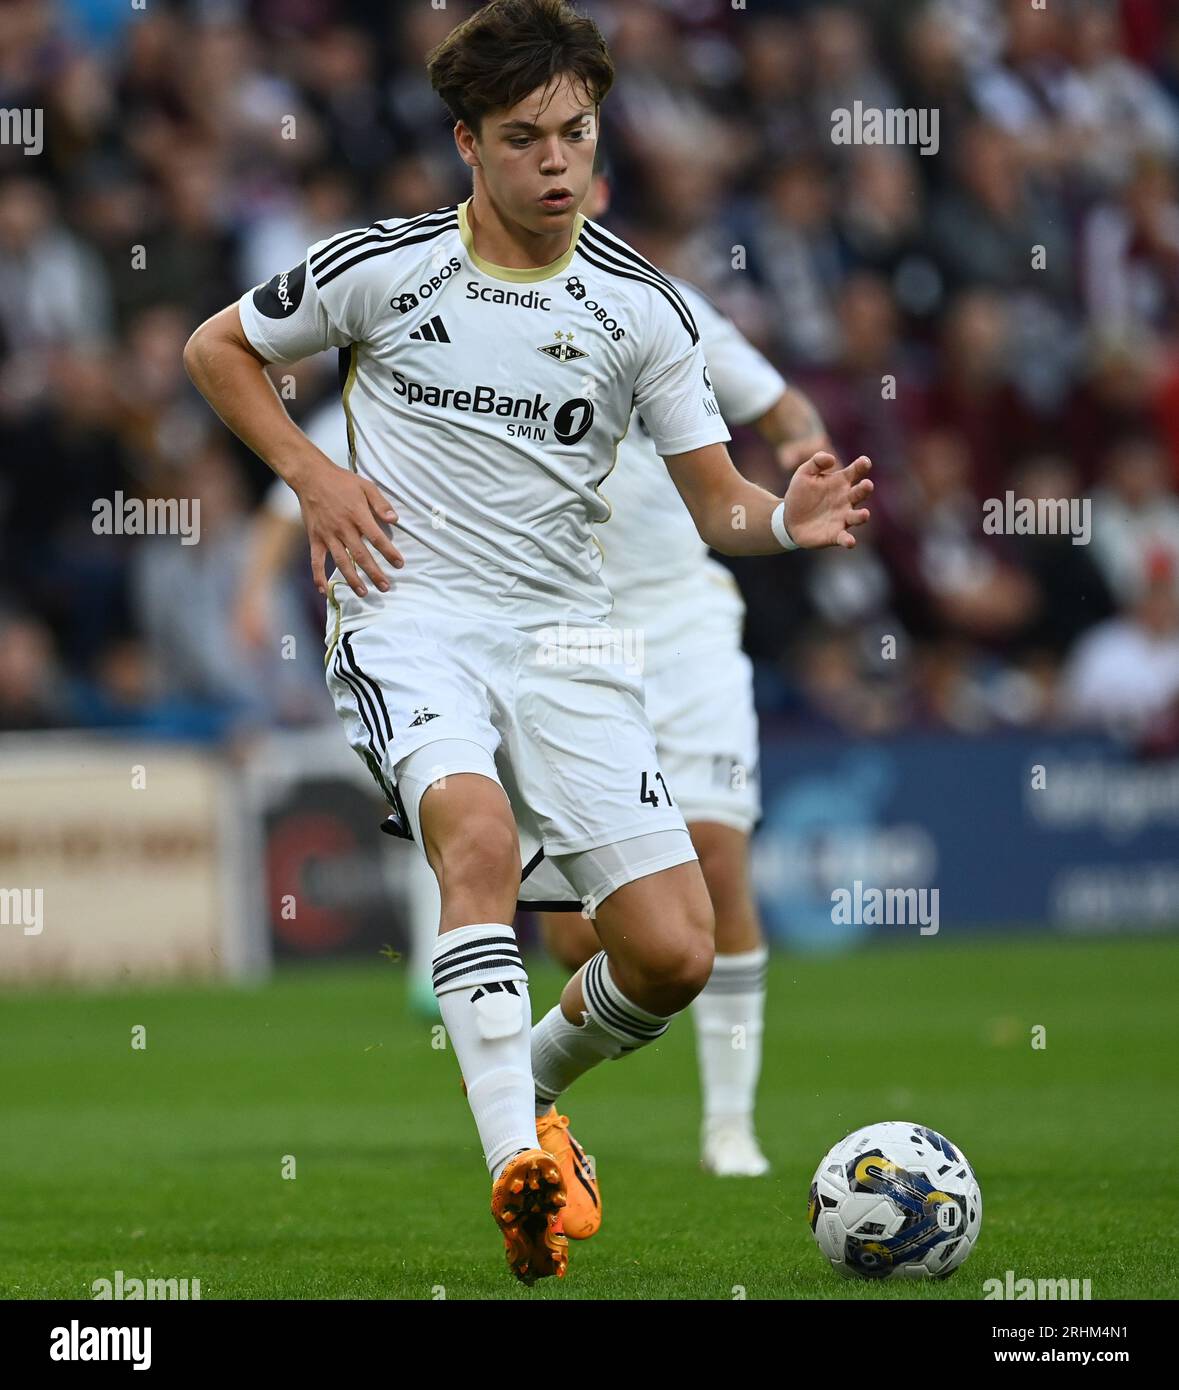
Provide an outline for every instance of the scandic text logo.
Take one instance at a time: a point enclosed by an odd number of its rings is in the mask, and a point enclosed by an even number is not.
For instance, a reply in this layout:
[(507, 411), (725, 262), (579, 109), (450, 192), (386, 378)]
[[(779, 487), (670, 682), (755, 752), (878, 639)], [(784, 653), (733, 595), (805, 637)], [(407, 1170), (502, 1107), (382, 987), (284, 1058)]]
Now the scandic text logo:
[(543, 311), (549, 311), (552, 302), (550, 298), (533, 289), (523, 292), (484, 285), (476, 280), (469, 280), (465, 288), (466, 297), (470, 300), (499, 305), (510, 306)]

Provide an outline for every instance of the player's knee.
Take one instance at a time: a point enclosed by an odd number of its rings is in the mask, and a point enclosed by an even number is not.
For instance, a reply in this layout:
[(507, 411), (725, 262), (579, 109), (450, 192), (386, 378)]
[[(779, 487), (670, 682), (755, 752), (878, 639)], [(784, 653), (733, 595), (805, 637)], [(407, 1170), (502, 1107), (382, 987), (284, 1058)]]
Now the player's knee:
[(707, 984), (712, 972), (714, 956), (713, 921), (710, 906), (706, 902), (685, 904), (673, 929), (664, 933), (658, 946), (643, 955), (639, 963), (641, 999), (635, 1001), (654, 1013), (669, 1016), (685, 1009)]

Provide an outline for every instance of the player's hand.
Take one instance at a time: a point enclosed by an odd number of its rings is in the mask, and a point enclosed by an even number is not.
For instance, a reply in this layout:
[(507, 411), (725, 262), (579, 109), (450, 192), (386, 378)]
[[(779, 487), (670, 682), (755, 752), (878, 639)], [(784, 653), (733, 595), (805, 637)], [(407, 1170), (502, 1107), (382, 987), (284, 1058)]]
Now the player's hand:
[(384, 593), (390, 585), (369, 545), (397, 569), (405, 566), (403, 557), (384, 532), (381, 525), (396, 523), (397, 513), (377, 485), (333, 464), (327, 464), (294, 485), (301, 503), (303, 518), (309, 539), (312, 570), (317, 589), (327, 596), (325, 561), (329, 553), (355, 593), (362, 598), (368, 592), (361, 571)]
[(809, 433), (805, 437), (780, 444), (775, 451), (778, 464), (784, 474), (791, 474), (801, 464), (819, 452), (829, 452), (832, 448), (831, 441), (826, 432), (820, 428)]
[(821, 451), (800, 465), (794, 472), (785, 495), (784, 523), (789, 534), (801, 548), (819, 548), (835, 545), (850, 549), (857, 543), (851, 529), (865, 523), (869, 518), (869, 510), (862, 505), (873, 492), (873, 484), (867, 477), (872, 462), (863, 455), (844, 468), (838, 468), (833, 454)]

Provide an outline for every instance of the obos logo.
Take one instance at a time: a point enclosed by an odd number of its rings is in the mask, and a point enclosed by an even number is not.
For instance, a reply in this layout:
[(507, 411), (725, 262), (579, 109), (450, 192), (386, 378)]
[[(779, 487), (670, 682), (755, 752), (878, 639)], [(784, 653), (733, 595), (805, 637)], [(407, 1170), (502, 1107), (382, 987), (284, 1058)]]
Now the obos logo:
[(571, 277), (565, 281), (565, 289), (579, 302), (584, 302), (584, 306), (611, 336), (613, 341), (618, 341), (625, 336), (625, 329), (620, 326), (616, 318), (612, 317), (607, 310), (594, 300), (586, 298), (587, 288), (579, 277)]
[(427, 299), (437, 292), (452, 275), (462, 267), (458, 258), (453, 256), (447, 261), (440, 264), (436, 262), (435, 272), (427, 280), (418, 286), (416, 294), (412, 292), (406, 292), (398, 295), (390, 300), (390, 306), (403, 314), (418, 306), (421, 300)]

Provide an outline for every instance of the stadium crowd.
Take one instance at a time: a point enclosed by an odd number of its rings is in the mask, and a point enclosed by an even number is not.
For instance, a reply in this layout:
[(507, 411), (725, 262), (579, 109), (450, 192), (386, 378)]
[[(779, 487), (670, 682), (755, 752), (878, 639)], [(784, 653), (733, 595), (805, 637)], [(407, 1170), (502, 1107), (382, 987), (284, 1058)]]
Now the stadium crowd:
[[(868, 731), (1102, 726), (1153, 750), (1179, 748), (1179, 0), (865, 0), (861, 1), (583, 0), (605, 30), (619, 73), (602, 126), (614, 192), (609, 225), (660, 266), (698, 283), (817, 405), (840, 455), (875, 460), (876, 511), (856, 550), (733, 563), (748, 602), (747, 646), (757, 663), (759, 706), (767, 725)], [(458, 1), (156, 0), (0, 0), (0, 109), (44, 112), (43, 149), (0, 143), (0, 729), (143, 726), (165, 734), (227, 739), (262, 724), (332, 719), (323, 684), (316, 598), (301, 560), (285, 581), (274, 631), (295, 636), (300, 660), (243, 639), (232, 622), (251, 517), (271, 475), (211, 414), (186, 378), (180, 354), (194, 326), (252, 286), (300, 262), (309, 243), (340, 229), (462, 200), (470, 180), (424, 72), (424, 56), (467, 11)], [(95, 533), (94, 503), (117, 498), (200, 498), (200, 538)], [(1092, 505), (1089, 536), (990, 534), (983, 506), (1009, 492), (1028, 499), (1083, 499)], [(862, 107), (936, 111), (938, 148), (834, 143), (832, 113)], [(274, 372), (300, 421), (337, 388), (335, 354)], [(736, 430), (733, 455), (753, 478), (781, 492), (771, 453), (748, 431)]]

